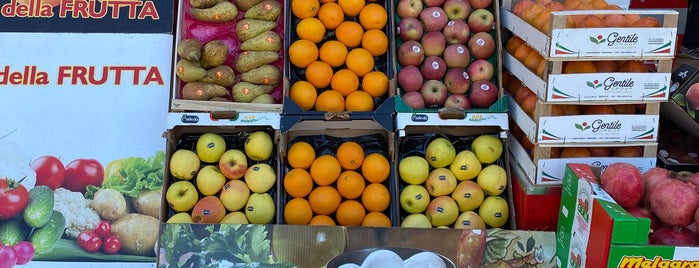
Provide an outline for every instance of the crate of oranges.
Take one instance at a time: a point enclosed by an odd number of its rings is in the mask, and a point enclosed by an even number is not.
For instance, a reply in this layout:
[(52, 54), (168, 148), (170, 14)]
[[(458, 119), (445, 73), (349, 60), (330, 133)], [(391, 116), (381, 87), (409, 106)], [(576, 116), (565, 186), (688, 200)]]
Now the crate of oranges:
[(283, 47), (284, 15), (285, 3), (280, 0), (252, 0), (226, 1), (179, 1), (177, 28), (175, 42), (171, 100), (170, 111), (202, 111), (275, 112), (280, 113), (282, 108), (283, 76), (284, 51)]
[(393, 38), (390, 31), (392, 23), (388, 18), (388, 1), (343, 0), (333, 1), (305, 0), (291, 0), (286, 17), (287, 30), (286, 35), (286, 51), (285, 74), (289, 81), (289, 86), (284, 93), (283, 114), (317, 115), (333, 112), (351, 113), (354, 117), (368, 114), (392, 114), (394, 110), (392, 98), (392, 53), (390, 49)]
[(281, 224), (300, 225), (331, 225), (388, 227), (397, 225), (392, 155), (393, 151), (393, 132), (370, 120), (353, 120), (349, 122), (329, 121), (316, 122), (311, 120), (299, 122), (288, 131), (284, 132), (280, 141), (281, 155), (280, 205), (277, 213)]

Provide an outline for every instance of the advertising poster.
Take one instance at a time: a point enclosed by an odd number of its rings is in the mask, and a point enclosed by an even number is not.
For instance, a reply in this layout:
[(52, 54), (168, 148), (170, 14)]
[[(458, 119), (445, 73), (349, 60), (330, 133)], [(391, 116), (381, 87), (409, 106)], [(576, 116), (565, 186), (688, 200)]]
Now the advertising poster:
[[(0, 5), (0, 133), (0, 241), (0, 267), (41, 267), (73, 265), (108, 267), (155, 267), (163, 173), (165, 140), (162, 136), (165, 130), (171, 77), (173, 9), (173, 1), (1, 0)], [(12, 246), (14, 254), (7, 249)]]

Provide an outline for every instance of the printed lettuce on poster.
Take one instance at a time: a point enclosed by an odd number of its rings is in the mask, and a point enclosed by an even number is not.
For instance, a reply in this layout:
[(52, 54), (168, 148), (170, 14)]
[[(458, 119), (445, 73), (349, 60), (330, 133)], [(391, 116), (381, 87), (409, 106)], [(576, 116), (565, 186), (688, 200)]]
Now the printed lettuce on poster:
[(97, 187), (92, 185), (87, 186), (86, 198), (92, 198), (95, 192), (101, 189), (106, 188), (114, 189), (127, 196), (134, 198), (138, 196), (141, 192), (149, 190), (158, 190), (162, 189), (164, 171), (165, 155), (163, 151), (157, 151), (154, 155), (147, 158), (137, 157), (130, 157), (111, 161), (105, 168), (105, 178), (101, 187)]

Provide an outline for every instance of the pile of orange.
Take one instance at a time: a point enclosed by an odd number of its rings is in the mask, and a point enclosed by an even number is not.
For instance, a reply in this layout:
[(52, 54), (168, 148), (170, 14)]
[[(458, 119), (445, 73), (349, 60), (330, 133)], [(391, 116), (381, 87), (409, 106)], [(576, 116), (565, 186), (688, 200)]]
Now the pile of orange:
[(385, 227), (392, 226), (390, 217), (386, 214), (390, 204), (390, 192), (386, 183), (390, 173), (390, 164), (386, 156), (380, 153), (365, 154), (363, 147), (357, 142), (348, 140), (341, 143), (333, 155), (328, 154), (318, 155), (310, 144), (304, 141), (297, 141), (290, 146), (286, 157), (289, 170), (283, 177), (283, 187), (289, 198), (284, 207), (283, 215), (285, 224), (304, 225), (380, 226)]
[(375, 69), (375, 57), (382, 56), (389, 50), (389, 40), (384, 30), (388, 19), (387, 11), (382, 5), (364, 0), (292, 0), (290, 5), (293, 16), (298, 20), (294, 29), (298, 39), (290, 44), (287, 53), (290, 62), (294, 67), (302, 69), (305, 77), (301, 80), (293, 82), (289, 90), (289, 96), (302, 110), (331, 111), (335, 112), (346, 111), (374, 111), (374, 98), (388, 95), (389, 79), (385, 73)]

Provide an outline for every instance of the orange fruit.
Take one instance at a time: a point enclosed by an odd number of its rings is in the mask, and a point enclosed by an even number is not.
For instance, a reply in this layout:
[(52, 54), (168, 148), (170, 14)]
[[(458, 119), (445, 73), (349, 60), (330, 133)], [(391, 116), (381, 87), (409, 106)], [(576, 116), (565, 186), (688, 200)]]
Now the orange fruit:
[(291, 196), (295, 198), (298, 197), (305, 197), (312, 191), (313, 187), (313, 181), (309, 173), (304, 169), (296, 168), (292, 169), (286, 173), (283, 179), (283, 186), (285, 191)]
[(338, 191), (342, 197), (349, 199), (355, 199), (360, 197), (365, 187), (365, 181), (361, 174), (355, 171), (351, 170), (347, 170), (342, 172), (337, 180), (336, 186)]
[(319, 50), (319, 56), (320, 60), (328, 64), (332, 67), (338, 67), (344, 64), (348, 50), (346, 46), (342, 43), (336, 40), (328, 40), (322, 44)]
[(339, 176), (341, 172), (341, 167), (339, 162), (336, 157), (327, 154), (318, 157), (314, 160), (310, 167), (310, 173), (311, 177), (315, 183), (322, 186), (329, 185), (335, 182)]
[(363, 193), (362, 192), (361, 201), (365, 208), (369, 211), (373, 211), (380, 212), (384, 211), (388, 208), (390, 201), (390, 195), (389, 191), (386, 186), (380, 183), (371, 183), (366, 186)]
[(333, 73), (332, 67), (326, 63), (321, 61), (316, 60), (310, 63), (306, 68), (305, 76), (307, 81), (311, 83), (317, 89), (327, 88), (330, 84)]
[(372, 71), (374, 67), (374, 59), (370, 52), (362, 48), (355, 48), (348, 52), (345, 63), (346, 67), (354, 72), (361, 77), (368, 73)]
[(368, 73), (363, 76), (361, 86), (363, 91), (367, 93), (372, 97), (380, 97), (386, 95), (388, 91), (389, 85), (389, 80), (386, 74), (380, 71), (373, 71)]
[(373, 211), (366, 214), (363, 221), (362, 220), (361, 226), (380, 227), (391, 227), (392, 225), (390, 218), (385, 214), (381, 212), (377, 212)]
[(309, 110), (313, 108), (315, 104), (317, 96), (317, 90), (312, 84), (307, 81), (300, 80), (296, 82), (290, 87), (289, 92), (289, 96), (301, 109), (305, 110)]
[(315, 108), (317, 111), (321, 111), (340, 112), (345, 110), (345, 102), (344, 98), (340, 92), (331, 89), (323, 91), (319, 94), (316, 100)]
[(317, 0), (291, 0), (291, 8), (292, 12), (297, 18), (301, 19), (308, 18), (316, 16), (320, 7), (320, 2)]
[(337, 3), (332, 2), (321, 5), (317, 16), (319, 20), (323, 23), (326, 29), (330, 30), (334, 30), (338, 25), (344, 21), (344, 14), (341, 7)]
[(335, 72), (332, 77), (330, 85), (331, 89), (336, 90), (344, 96), (346, 96), (355, 91), (359, 88), (359, 79), (356, 74), (352, 71), (347, 69), (342, 69)]
[(364, 159), (364, 150), (362, 146), (358, 143), (353, 141), (344, 141), (338, 148), (336, 152), (337, 158), (343, 168), (349, 170), (355, 170), (362, 166), (361, 165)]
[(565, 66), (564, 72), (562, 72), (566, 74), (587, 73), (596, 73), (597, 69), (595, 65), (592, 61), (569, 61)]
[(349, 48), (353, 48), (359, 46), (361, 43), (364, 30), (360, 24), (356, 22), (352, 21), (345, 21), (336, 26), (335, 33), (336, 39), (342, 43)]
[(378, 56), (382, 55), (386, 53), (388, 49), (388, 38), (385, 33), (381, 30), (377, 29), (371, 29), (366, 31), (365, 31), (362, 37), (361, 43), (362, 47), (368, 51), (374, 56)]
[(339, 4), (343, 11), (346, 16), (358, 16), (365, 4), (365, 0), (337, 0), (338, 5)]
[(330, 217), (326, 215), (315, 215), (311, 220), (309, 223), (309, 225), (321, 226), (336, 226), (336, 224), (334, 220)]
[(586, 148), (582, 147), (566, 147), (564, 148), (563, 148), (560, 154), (560, 158), (568, 158), (585, 157), (589, 157), (592, 155), (591, 154)]
[(306, 169), (310, 167), (316, 156), (314, 148), (307, 142), (303, 141), (299, 141), (292, 144), (289, 148), (287, 155), (287, 161), (292, 168), (297, 168)]
[(311, 17), (313, 18), (307, 18), (303, 19), (297, 24), (296, 29), (297, 34), (300, 39), (305, 39), (313, 42), (314, 43), (318, 43), (324, 39), (325, 33), (325, 26), (319, 19)]
[(304, 225), (308, 224), (313, 216), (313, 212), (311, 208), (310, 204), (306, 199), (302, 198), (294, 198), (289, 200), (284, 207), (284, 211), (283, 211), (285, 223), (291, 225)]
[(329, 215), (335, 212), (339, 206), (341, 202), (341, 196), (336, 189), (330, 186), (318, 186), (312, 190), (308, 197), (309, 202), (312, 210), (315, 214)]
[(376, 29), (383, 29), (387, 22), (387, 11), (380, 5), (375, 3), (371, 3), (364, 6), (361, 10), (359, 14), (359, 21), (362, 26), (365, 30)]
[(390, 173), (390, 165), (388, 160), (383, 154), (379, 153), (371, 153), (365, 157), (361, 167), (362, 174), (367, 181), (375, 183), (380, 183), (387, 179)]
[(346, 96), (345, 101), (345, 111), (374, 111), (374, 103), (373, 99), (369, 94), (364, 91), (355, 91)]
[(359, 201), (355, 200), (344, 200), (338, 207), (336, 211), (335, 217), (339, 225), (346, 226), (359, 226), (362, 222), (366, 214), (366, 212), (363, 206)]
[(305, 68), (311, 63), (318, 59), (319, 52), (317, 47), (311, 40), (300, 39), (289, 45), (288, 51), (289, 61), (295, 66), (299, 68)]

